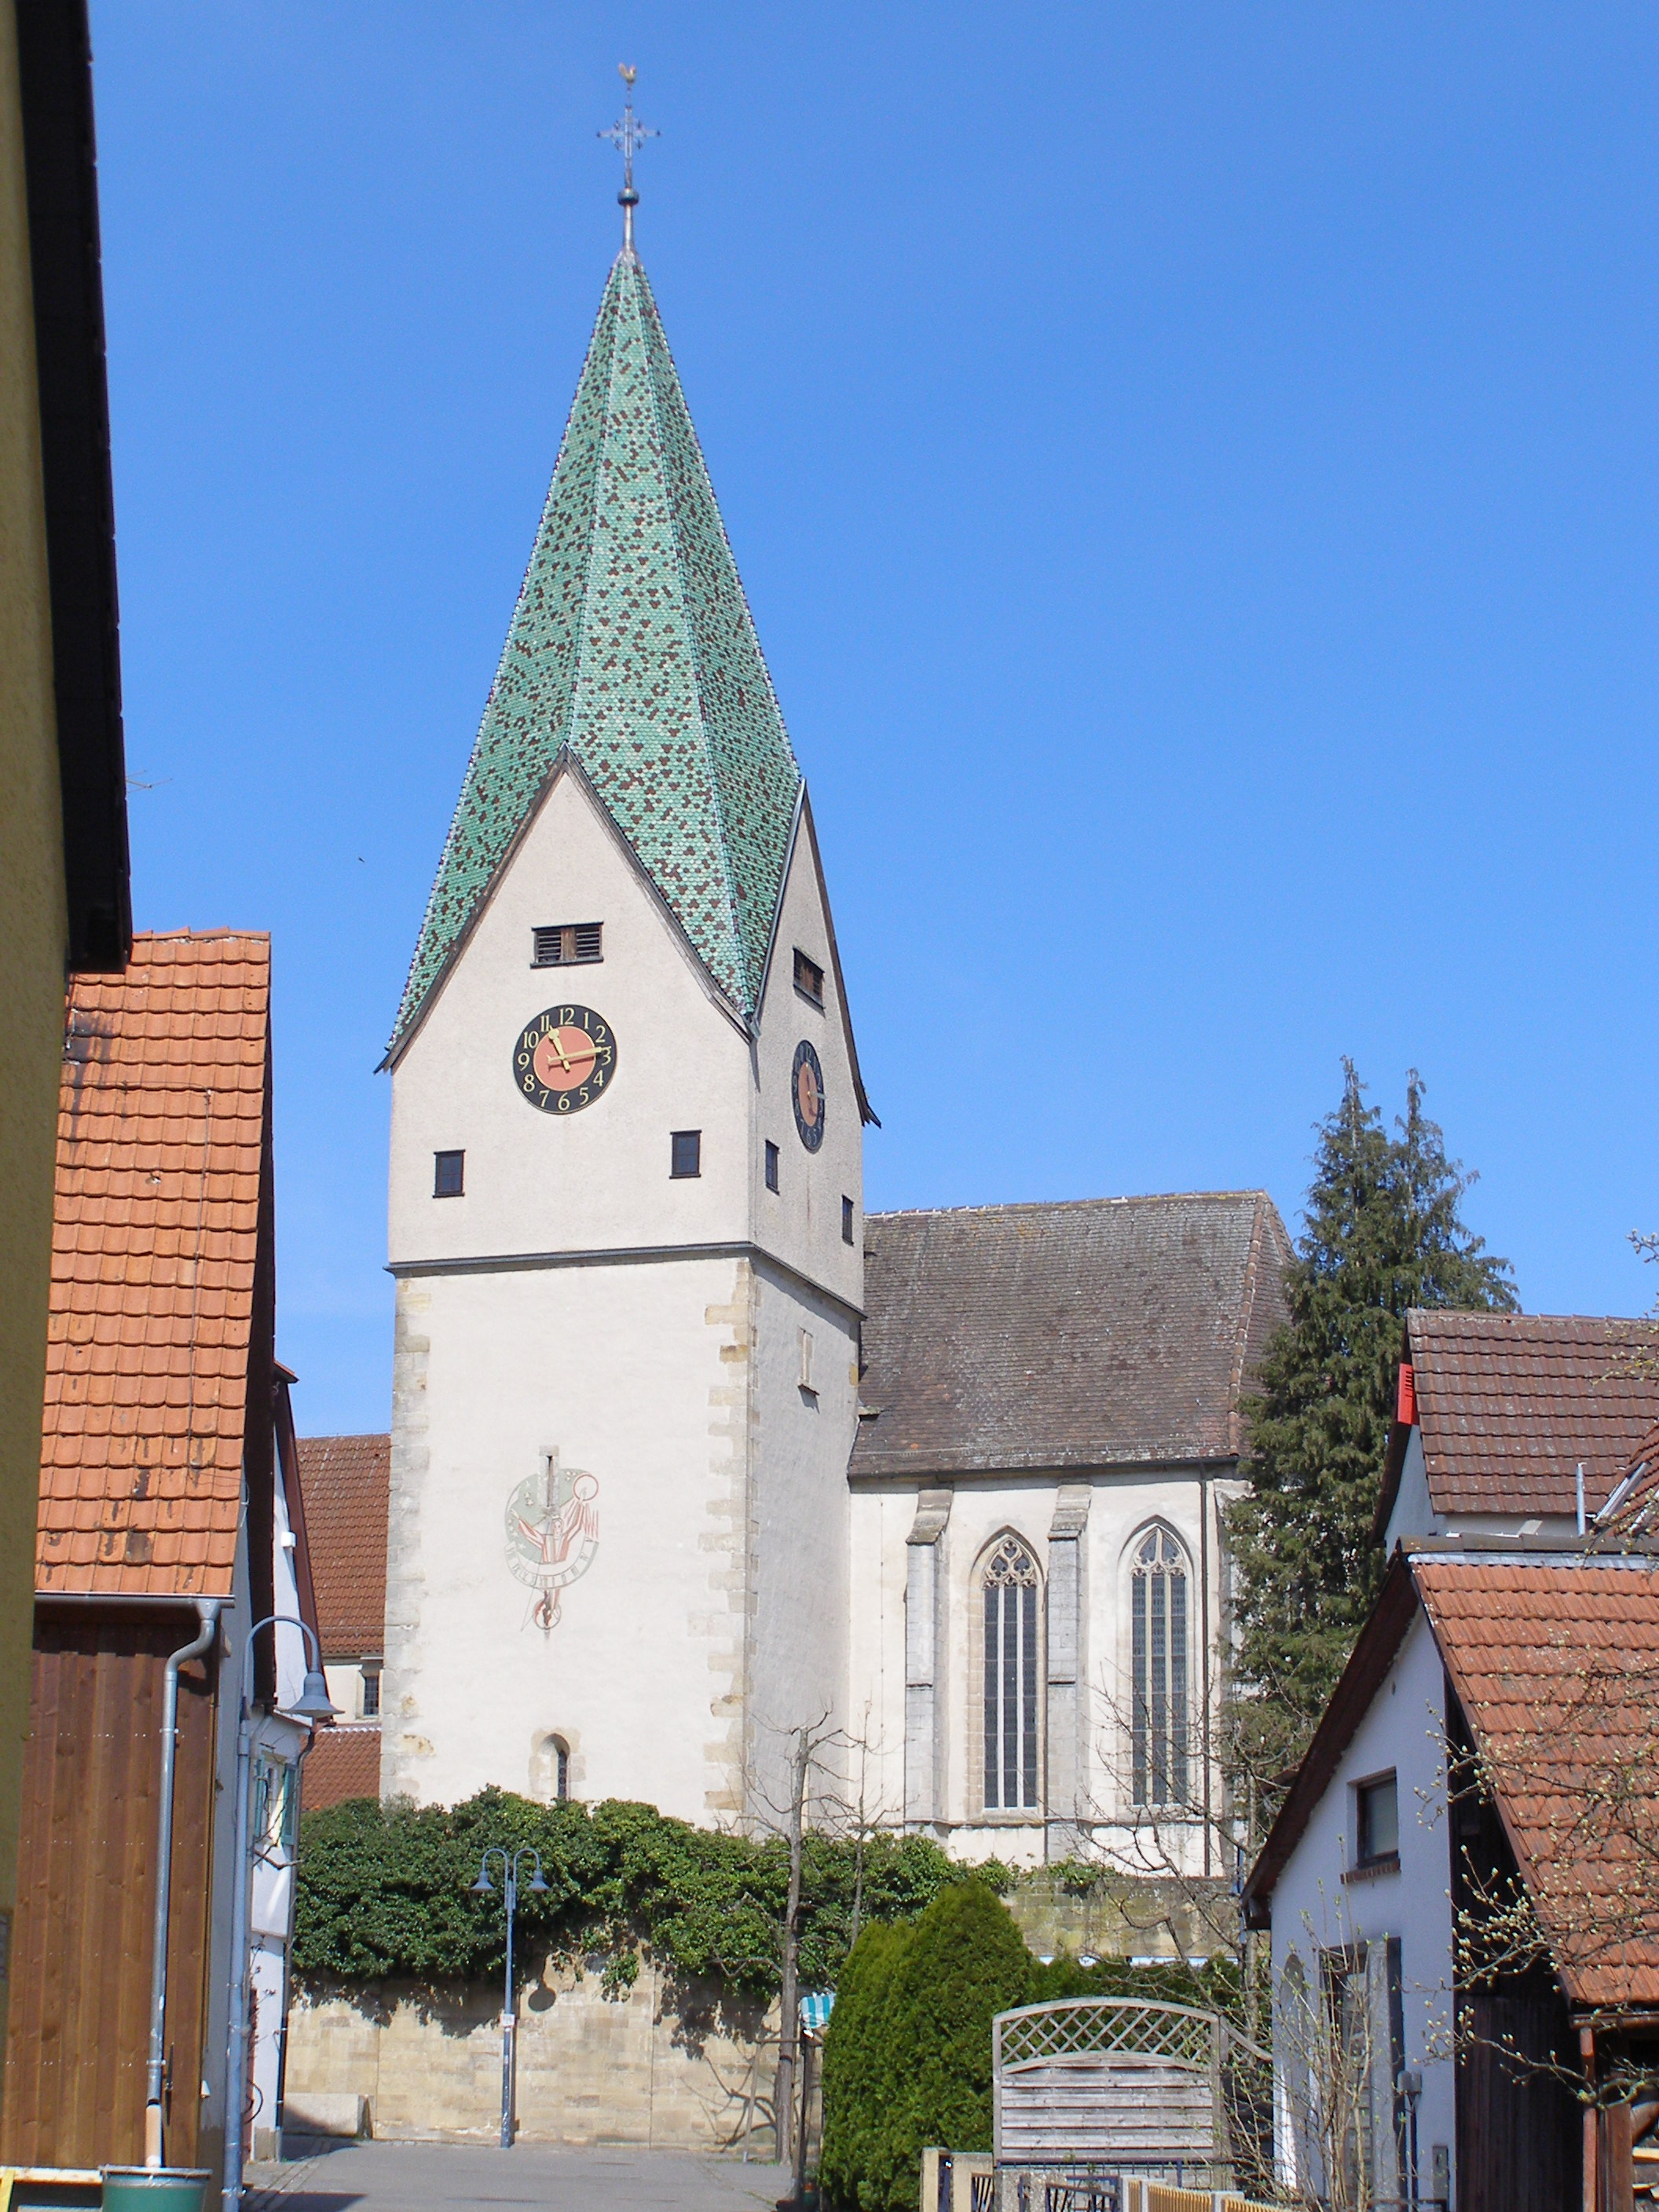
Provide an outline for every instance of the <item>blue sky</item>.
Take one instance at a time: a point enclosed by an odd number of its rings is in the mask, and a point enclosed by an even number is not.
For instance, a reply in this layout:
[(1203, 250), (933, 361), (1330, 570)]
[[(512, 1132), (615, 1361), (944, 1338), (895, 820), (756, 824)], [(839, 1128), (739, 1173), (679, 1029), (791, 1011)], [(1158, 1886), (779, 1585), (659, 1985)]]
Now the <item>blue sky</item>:
[(884, 1124), (866, 1148), (871, 1207), (1266, 1185), (1295, 1227), (1313, 1136), (1349, 1053), (1390, 1114), (1414, 1065), (1453, 1150), (1482, 1174), (1467, 1208), (1534, 1310), (1640, 1311), (1655, 1287), (1625, 1239), (1659, 1223), (1655, 1170), (1656, 235), (1659, 16), (1636, 4), (1114, 5), (562, 5), (522, 0), (93, 0), (129, 758), (139, 925), (270, 927), (276, 950), (280, 1338), (308, 1431), (383, 1426), (389, 1409), (391, 1291), (382, 1268), (388, 1082), (374, 1073), (525, 561), (617, 231), (616, 156), (593, 134), (619, 112), (618, 60), (639, 65), (641, 114), (663, 131), (641, 157), (640, 240), (817, 816), (867, 1084)]

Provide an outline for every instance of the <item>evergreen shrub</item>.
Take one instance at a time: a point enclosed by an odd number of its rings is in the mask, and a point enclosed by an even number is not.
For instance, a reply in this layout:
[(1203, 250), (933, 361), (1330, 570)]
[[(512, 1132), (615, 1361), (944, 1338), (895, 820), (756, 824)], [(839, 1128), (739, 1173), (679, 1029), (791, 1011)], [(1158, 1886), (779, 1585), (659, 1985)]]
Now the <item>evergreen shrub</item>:
[(823, 2133), (820, 2179), (826, 2202), (860, 2212), (917, 2212), (921, 2153), (930, 2143), (963, 2152), (992, 2148), (991, 2024), (995, 2014), (1018, 2005), (1088, 1996), (1126, 1996), (1236, 2014), (1238, 2000), (1237, 1972), (1226, 1960), (1196, 1970), (1179, 1960), (1155, 1967), (1137, 1967), (1123, 1958), (1103, 1958), (1087, 1968), (1063, 1953), (1046, 1965), (1029, 1954), (1011, 1916), (986, 1883), (970, 1879), (942, 1889), (912, 1924), (866, 1928), (843, 1966), (823, 2053)]

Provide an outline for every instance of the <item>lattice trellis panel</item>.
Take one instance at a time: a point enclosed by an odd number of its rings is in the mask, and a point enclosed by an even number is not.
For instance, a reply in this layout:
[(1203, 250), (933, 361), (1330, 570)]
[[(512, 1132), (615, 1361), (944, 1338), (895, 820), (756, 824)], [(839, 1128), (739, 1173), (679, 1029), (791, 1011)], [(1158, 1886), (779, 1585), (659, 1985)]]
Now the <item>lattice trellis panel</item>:
[(1214, 2015), (1189, 2008), (1155, 2004), (1141, 2000), (1079, 1999), (1048, 2006), (1025, 2008), (1000, 2016), (995, 2025), (998, 2064), (1004, 2069), (1058, 2057), (1106, 2057), (1120, 2052), (1160, 2058), (1207, 2070), (1218, 2062), (1218, 2023)]

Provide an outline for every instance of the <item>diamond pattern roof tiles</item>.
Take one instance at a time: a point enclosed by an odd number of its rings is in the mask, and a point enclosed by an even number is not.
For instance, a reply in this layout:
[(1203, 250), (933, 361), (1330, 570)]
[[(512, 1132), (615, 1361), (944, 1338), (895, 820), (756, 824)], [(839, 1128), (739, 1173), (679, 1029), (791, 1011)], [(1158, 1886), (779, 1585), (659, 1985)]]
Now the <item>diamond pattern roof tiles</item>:
[(387, 1055), (399, 1052), (465, 937), (555, 768), (567, 756), (577, 761), (720, 990), (745, 1018), (757, 1010), (801, 781), (650, 288), (637, 258), (625, 252), (611, 271), (531, 558), (437, 872)]
[(37, 1588), (44, 1590), (178, 1595), (229, 1595), (239, 1520), (262, 1174), (269, 1132), (269, 941), (263, 934), (137, 935), (125, 974), (77, 976), (67, 1007), (54, 1210), (52, 1279), (37, 1544)]

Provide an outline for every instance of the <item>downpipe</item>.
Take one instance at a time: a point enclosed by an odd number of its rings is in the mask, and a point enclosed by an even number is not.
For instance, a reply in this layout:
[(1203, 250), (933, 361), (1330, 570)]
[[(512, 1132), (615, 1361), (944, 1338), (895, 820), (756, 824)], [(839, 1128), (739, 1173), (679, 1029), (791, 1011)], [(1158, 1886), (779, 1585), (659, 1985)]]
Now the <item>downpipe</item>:
[(182, 1663), (207, 1651), (215, 1639), (222, 1601), (217, 1599), (198, 1599), (195, 1606), (200, 1626), (196, 1638), (168, 1656), (164, 1670), (155, 1895), (144, 2130), (144, 2161), (147, 2167), (158, 2169), (164, 2164), (163, 2115), (166, 2045), (165, 2042), (179, 1674)]
[(222, 2201), (224, 2212), (239, 2212), (242, 2203), (248, 2027), (248, 1961), (252, 1873), (250, 1866), (251, 1778), (253, 1725), (244, 1696), (239, 1722), (235, 1775), (234, 1864), (235, 1869), (231, 1936), (230, 1980), (231, 1998), (228, 2056)]

